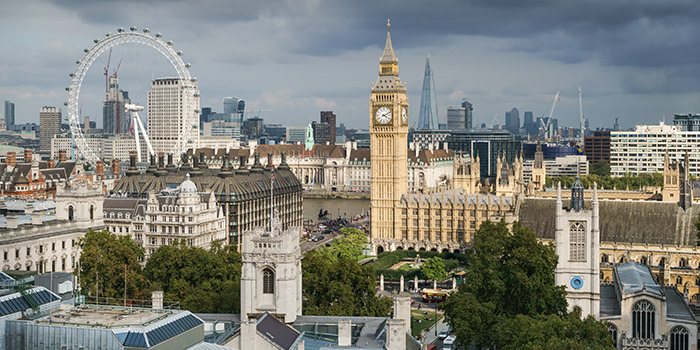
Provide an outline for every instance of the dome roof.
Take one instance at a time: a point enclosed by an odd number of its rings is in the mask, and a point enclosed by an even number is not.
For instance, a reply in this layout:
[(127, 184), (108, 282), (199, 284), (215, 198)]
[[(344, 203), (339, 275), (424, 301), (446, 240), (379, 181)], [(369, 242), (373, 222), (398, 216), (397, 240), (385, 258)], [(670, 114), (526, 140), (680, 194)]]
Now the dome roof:
[(196, 193), (198, 192), (197, 187), (194, 182), (191, 181), (189, 173), (186, 174), (186, 179), (180, 184), (179, 189), (180, 193)]

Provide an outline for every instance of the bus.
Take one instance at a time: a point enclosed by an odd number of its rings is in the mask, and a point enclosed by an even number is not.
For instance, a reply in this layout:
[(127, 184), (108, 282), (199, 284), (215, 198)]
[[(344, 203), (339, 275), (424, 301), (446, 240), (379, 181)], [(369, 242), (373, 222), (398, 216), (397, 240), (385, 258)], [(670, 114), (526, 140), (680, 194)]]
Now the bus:
[(449, 291), (430, 289), (425, 288), (421, 290), (422, 301), (426, 303), (432, 303), (434, 302), (439, 303), (445, 300), (449, 294)]

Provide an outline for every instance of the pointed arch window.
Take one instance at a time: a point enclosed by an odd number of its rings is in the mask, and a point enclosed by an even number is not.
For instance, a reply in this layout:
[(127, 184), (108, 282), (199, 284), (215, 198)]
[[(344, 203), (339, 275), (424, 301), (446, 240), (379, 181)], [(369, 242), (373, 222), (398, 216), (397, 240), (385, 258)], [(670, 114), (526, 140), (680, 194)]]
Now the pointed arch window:
[(681, 326), (676, 326), (678, 327), (673, 328), (670, 334), (670, 350), (689, 350), (689, 333), (686, 328)]
[(586, 256), (585, 252), (586, 248), (586, 239), (585, 235), (586, 231), (584, 222), (576, 221), (570, 223), (570, 242), (569, 261), (582, 262), (586, 262)]
[(74, 219), (74, 208), (71, 204), (68, 208), (68, 217), (69, 221), (73, 221)]
[(614, 343), (615, 348), (617, 348), (617, 341), (618, 329), (615, 325), (611, 323), (607, 323), (607, 327), (610, 334), (613, 340), (613, 345)]
[(274, 292), (274, 285), (275, 275), (273, 270), (269, 268), (265, 268), (263, 271), (263, 293), (266, 294), (273, 294)]
[(633, 338), (648, 339), (652, 339), (655, 337), (656, 319), (655, 307), (649, 301), (643, 300), (634, 305), (632, 311), (632, 333)]

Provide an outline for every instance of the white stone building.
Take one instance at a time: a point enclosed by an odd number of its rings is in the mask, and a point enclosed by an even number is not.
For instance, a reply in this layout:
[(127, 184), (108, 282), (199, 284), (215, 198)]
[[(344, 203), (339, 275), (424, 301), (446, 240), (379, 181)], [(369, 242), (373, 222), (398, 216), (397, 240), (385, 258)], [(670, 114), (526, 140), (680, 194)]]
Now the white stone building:
[(226, 244), (226, 217), (211, 192), (198, 192), (195, 184), (188, 177), (175, 189), (166, 189), (157, 194), (150, 193), (148, 199), (114, 197), (106, 198), (104, 202), (104, 218), (106, 228), (112, 233), (129, 236), (139, 245), (146, 249), (146, 255), (150, 256), (159, 246), (176, 244), (179, 240), (184, 240), (185, 244), (208, 249), (214, 240)]
[[(39, 273), (60, 271), (71, 272), (76, 268), (80, 254), (78, 242), (89, 229), (99, 230), (104, 227), (102, 217), (102, 188), (100, 184), (89, 185), (83, 181), (70, 181), (68, 185), (57, 186), (55, 205), (45, 205), (46, 202), (26, 202), (23, 212), (9, 210), (5, 215), (5, 225), (0, 227), (0, 249), (3, 253), (2, 270), (20, 270), (35, 271)], [(8, 202), (4, 202), (0, 206), (13, 206)]]
[[(587, 158), (585, 155), (569, 155), (562, 157), (558, 157), (554, 159), (543, 159), (542, 163), (546, 171), (546, 176), (552, 177), (561, 176), (584, 176), (589, 174), (589, 168)], [(524, 160), (523, 167), (523, 177), (526, 183), (531, 182), (533, 171), (533, 167), (535, 163), (535, 159)]]
[(662, 122), (658, 125), (637, 125), (633, 131), (611, 131), (610, 150), (611, 154), (610, 163), (612, 176), (621, 176), (627, 173), (636, 174), (657, 172), (661, 174), (664, 170), (664, 156), (667, 151), (672, 159), (682, 159), (687, 151), (689, 153), (690, 163), (690, 175), (700, 176), (700, 131), (683, 131), (681, 126), (666, 125)]

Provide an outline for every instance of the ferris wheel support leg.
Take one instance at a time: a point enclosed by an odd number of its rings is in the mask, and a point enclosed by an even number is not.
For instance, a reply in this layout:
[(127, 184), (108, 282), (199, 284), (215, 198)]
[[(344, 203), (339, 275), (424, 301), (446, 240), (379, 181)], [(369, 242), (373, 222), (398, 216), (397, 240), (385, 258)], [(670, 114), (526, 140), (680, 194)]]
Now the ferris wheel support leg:
[(138, 114), (136, 113), (135, 112), (137, 122), (142, 131), (144, 139), (146, 143), (148, 150), (149, 154), (153, 156), (155, 155), (155, 153), (149, 138), (140, 118)]
[(141, 151), (139, 137), (139, 129), (138, 125), (135, 125), (134, 129), (135, 141), (137, 153), (137, 161), (140, 162), (141, 162)]

